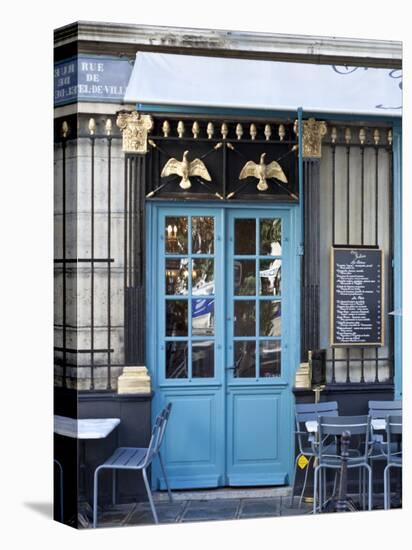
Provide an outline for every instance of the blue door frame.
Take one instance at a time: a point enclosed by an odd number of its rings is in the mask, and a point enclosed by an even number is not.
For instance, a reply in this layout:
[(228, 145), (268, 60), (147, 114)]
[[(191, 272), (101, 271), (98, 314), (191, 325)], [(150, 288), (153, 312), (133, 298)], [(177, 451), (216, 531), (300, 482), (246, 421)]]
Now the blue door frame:
[[(247, 485), (286, 484), (291, 479), (293, 456), (293, 398), (292, 391), (295, 369), (299, 363), (300, 317), (299, 293), (300, 209), (295, 205), (258, 206), (247, 204), (191, 203), (177, 202), (172, 204), (158, 201), (147, 204), (147, 319), (147, 360), (154, 391), (152, 413), (153, 419), (167, 401), (173, 401), (173, 410), (165, 440), (165, 461), (172, 488), (212, 487), (230, 485)], [(259, 251), (251, 257), (238, 258), (233, 247), (235, 219), (257, 219), (261, 217), (282, 219), (282, 295), (280, 299), (282, 310), (282, 338), (260, 337), (259, 327), (256, 338), (246, 337), (241, 340), (253, 340), (261, 353), (275, 347), (278, 339), (282, 350), (282, 370), (279, 377), (258, 376), (245, 378), (233, 376), (234, 347), (239, 338), (234, 335), (232, 318), (235, 301), (247, 300), (247, 296), (234, 298), (233, 262), (256, 261), (256, 269), (261, 269)], [(205, 305), (195, 295), (192, 283), (188, 283), (185, 297), (167, 295), (164, 274), (166, 269), (164, 228), (168, 226), (165, 220), (176, 216), (197, 217), (215, 217), (215, 247), (211, 254), (201, 255), (204, 261), (215, 261), (215, 294), (203, 301), (209, 309), (214, 307), (214, 334), (208, 337), (200, 336), (189, 326), (187, 336), (167, 336), (165, 329), (165, 300), (174, 307), (185, 306), (186, 310), (194, 312)], [(207, 348), (214, 364), (214, 375), (200, 378), (192, 377), (190, 357), (199, 356), (198, 349), (204, 354)], [(179, 347), (186, 350), (181, 356), (186, 378), (166, 378), (165, 373), (166, 349), (178, 356)], [(152, 485), (154, 489), (166, 488), (157, 464), (153, 466)], [(186, 262), (199, 257), (193, 255), (189, 238)], [(263, 301), (270, 301), (255, 296), (257, 311)], [(193, 272), (192, 264), (188, 263), (188, 272)], [(166, 258), (177, 258), (181, 252)], [(256, 270), (256, 281), (261, 276)]]

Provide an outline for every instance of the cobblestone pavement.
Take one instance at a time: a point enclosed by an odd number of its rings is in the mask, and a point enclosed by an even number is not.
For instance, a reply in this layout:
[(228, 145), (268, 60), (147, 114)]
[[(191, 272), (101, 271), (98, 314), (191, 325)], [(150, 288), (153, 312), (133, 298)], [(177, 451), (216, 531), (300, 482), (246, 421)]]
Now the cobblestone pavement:
[[(291, 496), (278, 496), (276, 497), (207, 499), (182, 500), (177, 498), (171, 503), (163, 499), (155, 503), (160, 524), (226, 520), (231, 520), (303, 515), (312, 513), (312, 504), (302, 503), (302, 507), (298, 508), (298, 498), (294, 498), (294, 506), (291, 507)], [(133, 504), (107, 505), (99, 514), (98, 527), (111, 527), (154, 524), (148, 501)], [(374, 509), (383, 509), (383, 503), (380, 497), (376, 496), (374, 500)]]
[[(224, 520), (232, 520), (254, 518), (262, 518), (305, 514), (311, 512), (311, 505), (303, 503), (301, 508), (297, 508), (297, 498), (293, 508), (290, 507), (290, 497), (275, 497), (273, 498), (239, 498), (215, 500), (186, 500), (171, 502), (156, 502), (156, 508), (160, 523), (179, 523)], [(148, 501), (142, 503), (107, 506), (99, 515), (98, 527), (107, 527), (139, 525), (148, 525), (154, 523)]]

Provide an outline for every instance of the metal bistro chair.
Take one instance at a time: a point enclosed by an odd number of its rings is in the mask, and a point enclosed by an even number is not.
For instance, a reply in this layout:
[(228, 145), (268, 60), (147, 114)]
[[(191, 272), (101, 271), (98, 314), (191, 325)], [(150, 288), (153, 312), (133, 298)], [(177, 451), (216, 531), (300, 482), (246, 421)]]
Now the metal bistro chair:
[(173, 502), (173, 497), (170, 489), (164, 464), (160, 451), (168, 420), (171, 410), (172, 404), (168, 402), (168, 405), (160, 412), (155, 421), (152, 431), (150, 442), (148, 448), (124, 447), (117, 448), (111, 457), (107, 459), (104, 463), (96, 468), (94, 475), (93, 521), (93, 527), (96, 528), (97, 524), (98, 482), (98, 476), (101, 469), (113, 469), (113, 503), (115, 498), (116, 486), (116, 470), (142, 470), (143, 478), (149, 501), (150, 506), (155, 523), (159, 523), (148, 479), (146, 470), (157, 455), (158, 457), (168, 492), (169, 500)]
[[(402, 434), (402, 416), (388, 415), (386, 419), (387, 449), (387, 464), (384, 470), (384, 506), (386, 510), (390, 508), (391, 493), (390, 490), (390, 469), (395, 467), (398, 468), (402, 468), (402, 450), (399, 441)], [(395, 442), (392, 436), (395, 436)], [(393, 451), (395, 447), (397, 450)]]
[[(392, 401), (368, 401), (369, 413), (371, 419), (385, 419), (389, 415), (402, 415), (402, 401), (398, 400), (394, 400)], [(379, 434), (374, 434), (372, 430), (370, 460), (382, 459), (386, 460), (387, 456), (386, 442), (383, 441), (383, 435)]]
[[(359, 468), (364, 468), (368, 473), (368, 509), (371, 510), (372, 506), (372, 471), (368, 461), (370, 442), (370, 416), (361, 415), (363, 416), (346, 416), (332, 417), (320, 416), (318, 424), (318, 464), (315, 468), (314, 479), (314, 489), (313, 514), (317, 512), (317, 496), (319, 472), (323, 469), (329, 469), (340, 470), (341, 466), (341, 459), (339, 447), (339, 439), (343, 431), (350, 431), (351, 437), (358, 436), (360, 440), (359, 445), (356, 449), (350, 447), (347, 465), (348, 469)], [(329, 436), (334, 436), (337, 440), (337, 447), (336, 451), (331, 453), (325, 442)], [(322, 502), (320, 502), (319, 510), (321, 511), (322, 507)], [(322, 495), (321, 489), (319, 494)]]
[[(402, 401), (398, 400), (388, 400), (380, 401), (372, 400), (368, 402), (369, 414), (372, 419), (386, 419), (387, 415), (398, 415), (402, 414)], [(387, 441), (384, 441), (384, 434), (380, 433), (374, 433), (372, 425), (371, 436), (371, 443), (369, 459), (372, 470), (372, 477), (373, 475), (374, 465), (375, 461), (382, 461), (387, 459)]]
[(297, 404), (295, 407), (295, 413), (296, 429), (295, 433), (297, 437), (299, 451), (295, 459), (294, 476), (291, 503), (291, 507), (293, 507), (298, 463), (300, 457), (305, 456), (309, 458), (309, 462), (306, 468), (303, 487), (299, 499), (299, 507), (301, 507), (303, 497), (307, 482), (309, 467), (311, 461), (315, 459), (317, 455), (315, 444), (314, 435), (309, 433), (305, 426), (305, 421), (318, 421), (319, 415), (338, 416), (338, 403), (334, 401), (332, 402), (327, 402), (304, 404)]

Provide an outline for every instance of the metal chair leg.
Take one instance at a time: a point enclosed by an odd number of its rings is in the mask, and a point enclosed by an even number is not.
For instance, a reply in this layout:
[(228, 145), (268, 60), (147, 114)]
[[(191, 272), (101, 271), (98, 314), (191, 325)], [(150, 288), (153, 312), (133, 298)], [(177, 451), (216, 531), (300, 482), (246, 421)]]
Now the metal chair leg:
[(325, 468), (323, 469), (322, 484), (322, 489), (321, 506), (323, 502), (324, 505), (326, 501), (326, 477), (327, 469)]
[(293, 482), (291, 499), (290, 503), (290, 507), (293, 508), (295, 492), (296, 481), (297, 475), (297, 463), (300, 456), (301, 456), (300, 453), (296, 456), (295, 460), (294, 471), (294, 478)]
[(173, 502), (173, 497), (169, 484), (165, 468), (162, 456), (160, 451), (158, 452), (159, 460), (167, 488), (169, 499), (170, 502)]
[[(373, 467), (374, 461), (371, 457), (370, 461), (370, 465), (372, 474), (372, 481), (373, 479)], [(373, 499), (373, 484), (372, 486), (372, 501)]]
[(371, 467), (367, 464), (365, 464), (365, 467), (368, 472), (368, 509), (369, 511), (372, 510), (372, 472)]
[(154, 504), (151, 491), (149, 482), (148, 482), (146, 470), (144, 467), (142, 470), (143, 478), (145, 485), (150, 505), (153, 517), (156, 524), (158, 524), (159, 523), (158, 518)]
[(334, 478), (333, 491), (332, 496), (333, 498), (336, 494), (337, 487), (338, 471), (336, 471), (335, 474)]
[(319, 509), (319, 513), (323, 512), (322, 511), (323, 501), (323, 470), (320, 466), (319, 470), (318, 477), (318, 489)]
[(94, 475), (94, 480), (93, 501), (93, 528), (97, 528), (97, 517), (98, 489), (98, 476), (100, 468), (96, 468)]
[(316, 514), (317, 508), (317, 492), (318, 486), (317, 488), (318, 482), (318, 472), (320, 467), (318, 466), (316, 466), (314, 470), (314, 484), (313, 503), (313, 514)]
[(309, 461), (306, 467), (306, 471), (305, 474), (303, 487), (300, 495), (299, 502), (299, 506), (297, 507), (301, 508), (302, 503), (304, 494), (306, 487), (308, 475), (309, 467), (310, 463), (313, 458), (312, 455), (310, 458), (309, 456)]
[(112, 478), (112, 504), (115, 505), (116, 503), (116, 497), (117, 479), (117, 473), (116, 469), (113, 469)]
[(384, 470), (384, 506), (385, 510), (390, 509), (390, 467), (391, 466), (387, 465)]

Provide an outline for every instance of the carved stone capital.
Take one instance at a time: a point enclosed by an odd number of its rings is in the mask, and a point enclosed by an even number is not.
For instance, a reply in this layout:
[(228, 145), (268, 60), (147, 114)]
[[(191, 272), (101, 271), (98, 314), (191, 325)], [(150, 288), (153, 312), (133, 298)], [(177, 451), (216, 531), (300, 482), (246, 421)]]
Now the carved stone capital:
[(141, 114), (136, 111), (133, 111), (128, 113), (120, 113), (117, 118), (116, 124), (121, 129), (123, 138), (123, 143), (122, 147), (124, 152), (129, 153), (134, 153), (147, 154), (147, 139), (148, 133), (153, 129), (153, 118), (149, 115)]
[(321, 148), (322, 138), (327, 134), (327, 127), (325, 121), (317, 121), (313, 118), (303, 121), (302, 136), (302, 158), (321, 158)]

